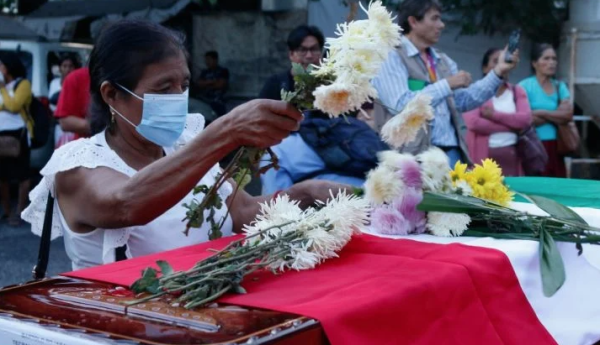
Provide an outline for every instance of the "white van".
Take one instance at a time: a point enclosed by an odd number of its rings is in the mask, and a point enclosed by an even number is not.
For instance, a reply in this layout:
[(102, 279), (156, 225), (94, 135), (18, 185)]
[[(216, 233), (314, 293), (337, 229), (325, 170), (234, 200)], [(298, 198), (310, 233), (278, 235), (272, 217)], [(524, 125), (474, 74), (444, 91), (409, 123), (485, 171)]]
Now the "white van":
[(81, 64), (85, 64), (93, 47), (92, 45), (76, 43), (44, 42), (4, 40), (0, 39), (0, 51), (14, 51), (18, 53), (27, 70), (27, 78), (32, 82), (32, 91), (36, 97), (48, 97), (48, 88), (51, 81), (55, 76), (53, 72), (53, 67), (58, 65), (59, 57), (67, 53), (79, 55)]
[[(44, 104), (48, 105), (48, 96), (50, 82), (57, 76), (60, 55), (61, 56), (68, 53), (78, 55), (82, 64), (86, 63), (92, 49), (92, 45), (73, 43), (26, 41), (6, 40), (0, 39), (0, 51), (10, 51), (17, 52), (27, 71), (27, 79), (31, 81), (33, 94)], [(44, 166), (54, 150), (54, 141), (53, 137), (54, 129), (50, 129), (52, 134), (45, 146), (31, 151), (31, 167), (34, 169), (40, 169)]]

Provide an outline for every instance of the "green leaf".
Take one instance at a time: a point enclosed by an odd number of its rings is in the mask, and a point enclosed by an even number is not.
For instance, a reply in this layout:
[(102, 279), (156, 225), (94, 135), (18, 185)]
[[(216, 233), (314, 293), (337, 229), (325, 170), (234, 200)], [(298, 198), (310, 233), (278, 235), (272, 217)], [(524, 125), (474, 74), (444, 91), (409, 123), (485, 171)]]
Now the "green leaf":
[(352, 190), (352, 194), (358, 197), (360, 197), (364, 196), (364, 189), (359, 187), (353, 187)]
[(291, 102), (294, 100), (298, 93), (296, 92), (292, 92), (282, 89), (280, 92), (281, 100), (285, 102)]
[(154, 284), (158, 283), (157, 275), (157, 271), (154, 269), (149, 267), (144, 269), (142, 274), (142, 278), (139, 279), (132, 284), (131, 288), (134, 292), (139, 293), (148, 291), (148, 288)]
[(540, 239), (531, 233), (502, 233), (494, 232), (493, 230), (489, 230), (489, 228), (470, 228), (464, 232), (461, 236), (484, 237), (490, 237), (498, 239), (507, 239), (528, 240), (532, 240), (537, 241)]
[(562, 258), (550, 233), (545, 229), (540, 229), (540, 265), (542, 282), (544, 295), (547, 297), (551, 297), (559, 290), (566, 280), (566, 276), (564, 264)]
[(174, 271), (172, 267), (168, 262), (161, 260), (160, 260), (156, 262), (159, 267), (160, 267), (162, 276), (167, 276), (171, 275)]
[(487, 205), (485, 201), (477, 198), (453, 194), (425, 192), (421, 203), (417, 206), (418, 210), (429, 212), (434, 211), (438, 212), (461, 213), (474, 213), (489, 212), (496, 209)]
[(544, 197), (533, 195), (529, 195), (521, 194), (526, 198), (553, 217), (561, 220), (574, 222), (579, 224), (588, 225), (583, 218), (569, 208), (553, 200)]
[(159, 281), (160, 280), (156, 279), (150, 285), (146, 287), (146, 291), (152, 294), (157, 294), (162, 291), (160, 285)]
[(296, 76), (307, 74), (307, 72), (306, 70), (301, 64), (297, 63), (292, 63), (292, 74)]
[(249, 168), (241, 168), (235, 173), (234, 178), (234, 180), (239, 187), (239, 188), (243, 189), (250, 183), (252, 178), (251, 176), (251, 172)]
[(247, 292), (242, 286), (238, 284), (234, 284), (232, 287), (232, 291), (235, 293), (240, 294), (246, 294)]

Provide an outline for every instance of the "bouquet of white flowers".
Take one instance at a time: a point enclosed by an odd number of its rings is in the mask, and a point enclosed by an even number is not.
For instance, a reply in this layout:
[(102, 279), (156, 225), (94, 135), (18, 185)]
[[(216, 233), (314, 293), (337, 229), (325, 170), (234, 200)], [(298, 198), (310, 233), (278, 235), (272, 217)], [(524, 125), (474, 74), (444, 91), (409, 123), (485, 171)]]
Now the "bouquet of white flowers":
[(214, 255), (197, 263), (192, 269), (184, 272), (175, 272), (167, 262), (161, 261), (157, 262), (161, 275), (153, 268), (145, 269), (141, 278), (132, 285), (132, 291), (139, 293), (150, 293), (146, 297), (130, 303), (137, 304), (167, 294), (177, 295), (176, 303), (182, 303), (185, 308), (191, 308), (209, 303), (227, 292), (246, 293), (240, 284), (245, 276), (259, 269), (268, 269), (282, 272), (288, 269), (299, 270), (311, 269), (326, 259), (337, 257), (337, 253), (344, 247), (355, 233), (360, 233), (368, 223), (370, 205), (365, 199), (339, 192), (334, 198), (333, 194), (328, 202), (302, 211), (297, 202), (289, 200), (287, 195), (279, 196), (275, 199), (262, 205), (260, 214), (252, 224), (245, 226), (245, 238), (234, 242)]

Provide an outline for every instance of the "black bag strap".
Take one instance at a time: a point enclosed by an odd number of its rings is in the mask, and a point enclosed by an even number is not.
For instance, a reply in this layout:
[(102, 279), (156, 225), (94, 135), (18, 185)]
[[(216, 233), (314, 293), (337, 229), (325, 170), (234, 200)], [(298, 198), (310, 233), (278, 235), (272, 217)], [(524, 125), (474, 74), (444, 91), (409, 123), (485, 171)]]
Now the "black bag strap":
[(48, 264), (50, 248), (52, 223), (53, 213), (54, 199), (49, 191), (46, 207), (43, 226), (39, 250), (38, 255), (37, 263), (34, 267), (32, 272), (34, 281), (45, 278), (45, 276)]
[[(52, 225), (54, 206), (54, 199), (49, 191), (46, 207), (40, 243), (37, 262), (32, 271), (34, 281), (35, 280), (39, 280), (45, 278), (49, 259)], [(127, 245), (124, 245), (115, 249), (115, 253), (116, 261), (122, 261), (127, 259), (126, 253)]]

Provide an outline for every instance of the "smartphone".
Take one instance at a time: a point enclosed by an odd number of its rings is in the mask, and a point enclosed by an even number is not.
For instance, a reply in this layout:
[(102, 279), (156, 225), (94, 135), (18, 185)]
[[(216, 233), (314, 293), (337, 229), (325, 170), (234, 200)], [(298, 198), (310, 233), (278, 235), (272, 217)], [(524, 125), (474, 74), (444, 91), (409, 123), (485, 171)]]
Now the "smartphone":
[(521, 29), (515, 29), (511, 34), (509, 38), (508, 46), (508, 50), (506, 55), (505, 57), (505, 61), (509, 63), (512, 62), (511, 55), (515, 52), (519, 45), (521, 33)]

